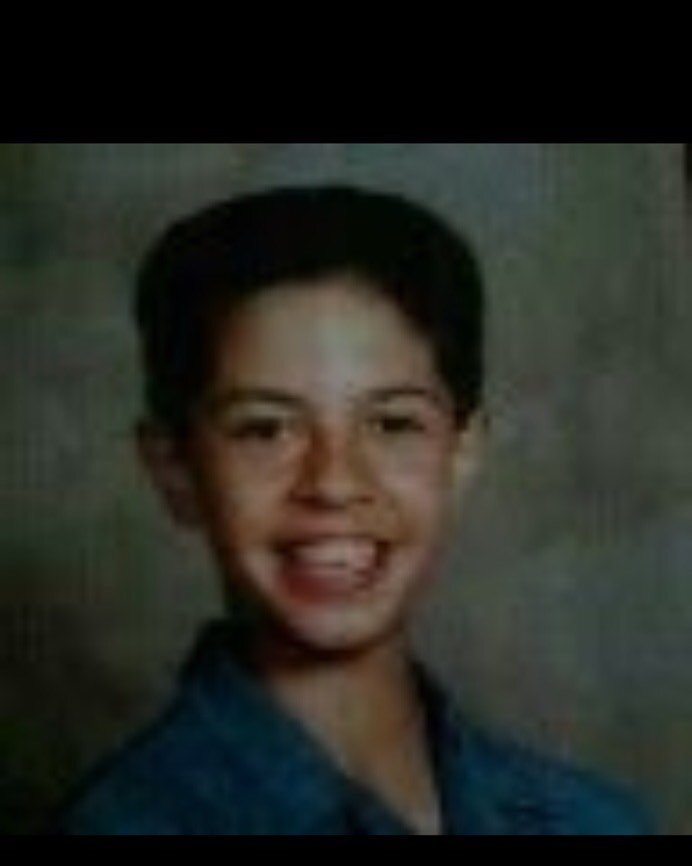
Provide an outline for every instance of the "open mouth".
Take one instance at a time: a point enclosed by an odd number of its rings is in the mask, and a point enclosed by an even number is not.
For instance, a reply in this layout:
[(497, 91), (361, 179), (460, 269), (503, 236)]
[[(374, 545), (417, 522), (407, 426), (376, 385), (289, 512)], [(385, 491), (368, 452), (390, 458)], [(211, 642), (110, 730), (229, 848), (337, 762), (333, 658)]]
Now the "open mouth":
[(296, 541), (283, 544), (277, 548), (280, 566), (280, 577), (282, 584), (292, 592), (307, 600), (333, 600), (346, 597), (367, 589), (376, 581), (381, 573), (388, 554), (388, 544), (368, 538), (343, 538), (339, 537)]

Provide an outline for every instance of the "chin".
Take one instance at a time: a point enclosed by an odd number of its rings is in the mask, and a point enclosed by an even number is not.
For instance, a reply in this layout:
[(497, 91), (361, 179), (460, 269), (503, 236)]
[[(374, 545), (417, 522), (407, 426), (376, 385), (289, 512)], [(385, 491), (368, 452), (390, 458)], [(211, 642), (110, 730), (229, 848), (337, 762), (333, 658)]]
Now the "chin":
[(375, 619), (371, 616), (356, 616), (335, 609), (327, 614), (307, 616), (295, 616), (290, 619), (284, 615), (278, 622), (280, 632), (286, 640), (294, 646), (313, 655), (332, 658), (343, 656), (355, 656), (363, 654), (396, 638), (403, 631), (404, 619), (400, 618)]

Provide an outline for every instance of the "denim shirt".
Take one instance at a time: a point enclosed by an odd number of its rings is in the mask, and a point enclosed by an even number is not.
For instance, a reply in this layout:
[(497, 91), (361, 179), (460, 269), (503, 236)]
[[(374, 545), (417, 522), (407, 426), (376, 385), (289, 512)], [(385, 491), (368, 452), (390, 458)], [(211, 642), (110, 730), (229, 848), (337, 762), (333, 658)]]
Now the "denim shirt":
[[(64, 814), (58, 832), (70, 834), (147, 835), (407, 835), (414, 832), (376, 796), (342, 773), (298, 721), (286, 715), (266, 690), (234, 662), (225, 625), (217, 622), (204, 632), (182, 676), (179, 694), (166, 714), (89, 778)], [(490, 736), (461, 718), (450, 701), (428, 676), (419, 670), (445, 835), (643, 834), (651, 831), (646, 817), (629, 795), (595, 777)]]

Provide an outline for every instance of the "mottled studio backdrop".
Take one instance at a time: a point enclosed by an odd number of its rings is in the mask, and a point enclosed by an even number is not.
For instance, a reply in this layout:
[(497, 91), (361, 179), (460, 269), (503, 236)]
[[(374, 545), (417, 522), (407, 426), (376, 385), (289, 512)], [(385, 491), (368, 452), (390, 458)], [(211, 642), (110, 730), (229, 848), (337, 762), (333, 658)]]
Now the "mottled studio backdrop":
[(169, 220), (218, 197), (279, 182), (345, 180), (408, 193), (438, 209), (471, 236), (485, 264), (490, 298), (488, 361), (491, 435), (484, 472), (462, 518), (447, 569), (416, 630), (421, 649), (474, 716), (550, 752), (569, 756), (637, 787), (669, 831), (692, 832), (692, 447), (690, 289), (682, 144), (476, 144), (0, 144), (0, 671), (0, 831), (31, 831), (88, 766), (160, 705), (197, 625), (221, 603), (209, 564), (194, 538), (181, 537), (168, 525), (136, 464), (129, 436), (139, 397), (134, 337), (128, 313), (133, 272), (140, 253)]

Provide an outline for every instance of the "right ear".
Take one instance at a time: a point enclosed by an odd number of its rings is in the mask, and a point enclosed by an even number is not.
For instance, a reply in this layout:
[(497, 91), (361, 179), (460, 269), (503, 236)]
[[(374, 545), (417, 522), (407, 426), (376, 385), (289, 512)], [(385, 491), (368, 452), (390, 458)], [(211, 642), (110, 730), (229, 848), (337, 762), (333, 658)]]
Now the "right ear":
[(135, 435), (138, 453), (154, 487), (161, 498), (167, 511), (178, 524), (189, 527), (197, 527), (201, 521), (201, 511), (197, 487), (194, 474), (180, 442), (172, 435), (155, 422), (144, 419), (136, 424)]

